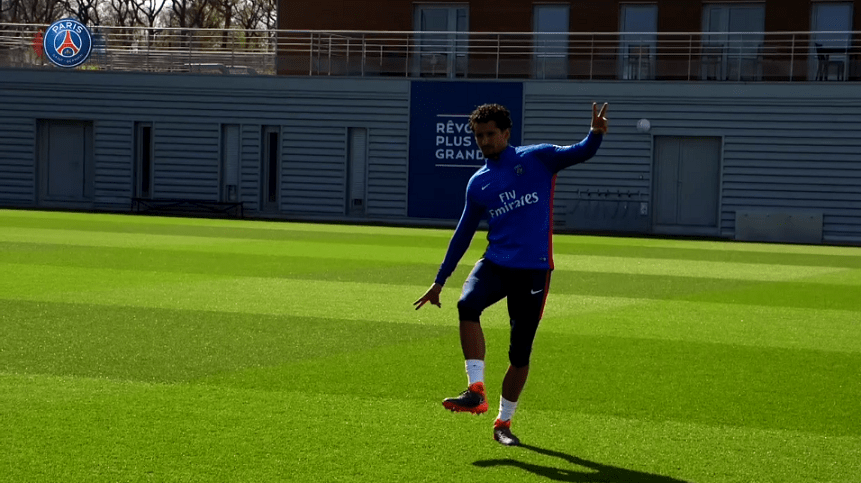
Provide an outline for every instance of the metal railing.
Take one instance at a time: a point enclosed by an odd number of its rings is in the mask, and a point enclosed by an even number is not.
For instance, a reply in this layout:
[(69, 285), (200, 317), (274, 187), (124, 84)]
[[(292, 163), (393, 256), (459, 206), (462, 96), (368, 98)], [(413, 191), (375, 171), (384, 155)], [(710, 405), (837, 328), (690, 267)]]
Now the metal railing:
[[(365, 31), (210, 30), (212, 29), (93, 27), (93, 50), (90, 60), (78, 68), (92, 70), (274, 75), (379, 76), (523, 79), (651, 80), (770, 81), (861, 80), (861, 32), (689, 32), (541, 33), (527, 32), (513, 33)], [(43, 55), (39, 41), (46, 25), (0, 24), (0, 66), (31, 68), (52, 66)]]

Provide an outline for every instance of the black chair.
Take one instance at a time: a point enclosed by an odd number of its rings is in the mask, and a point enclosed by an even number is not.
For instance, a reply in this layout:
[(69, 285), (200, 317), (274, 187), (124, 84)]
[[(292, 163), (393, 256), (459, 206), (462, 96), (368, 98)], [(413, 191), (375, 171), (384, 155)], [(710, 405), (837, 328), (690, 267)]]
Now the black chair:
[[(839, 48), (825, 47), (820, 44), (815, 44), (816, 48), (817, 68), (816, 81), (826, 81), (830, 79), (832, 67), (836, 69), (836, 80), (843, 80), (845, 71), (845, 60), (846, 48)], [(835, 59), (830, 56), (843, 53), (844, 57)]]
[(651, 45), (644, 44), (642, 45), (629, 45), (627, 55), (627, 66), (626, 79), (653, 79), (654, 75), (652, 67), (652, 62)]
[(701, 78), (704, 80), (726, 80), (724, 69), (724, 60), (725, 50), (723, 45), (714, 44), (703, 45), (700, 58), (701, 70)]

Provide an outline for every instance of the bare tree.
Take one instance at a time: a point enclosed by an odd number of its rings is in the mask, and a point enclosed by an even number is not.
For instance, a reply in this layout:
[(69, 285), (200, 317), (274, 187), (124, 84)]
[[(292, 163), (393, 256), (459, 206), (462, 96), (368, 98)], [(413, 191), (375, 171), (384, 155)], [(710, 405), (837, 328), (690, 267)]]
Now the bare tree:
[(277, 0), (53, 0), (0, 0), (0, 22), (17, 23), (46, 24), (67, 15), (73, 16), (87, 25), (112, 25), (126, 27), (167, 25), (186, 28), (216, 28), (231, 29), (237, 26), (244, 30), (277, 29)]
[(219, 15), (220, 15), (224, 30), (222, 33), (222, 48), (228, 48), (228, 38), (229, 34), (239, 1), (240, 0), (213, 0), (213, 4)]
[(263, 0), (244, 0), (238, 4), (234, 15), (238, 26), (245, 31), (246, 38), (250, 38), (254, 36), (254, 30), (261, 28), (262, 12)]
[(59, 16), (62, 10), (59, 0), (6, 0), (9, 2), (7, 6), (3, 7), (5, 14), (4, 20), (13, 23), (44, 24), (50, 23), (60, 18)]
[(278, 27), (278, 0), (254, 0), (261, 3), (262, 7), (262, 23), (261, 27), (267, 30), (276, 30)]
[(105, 11), (103, 16), (107, 24), (123, 27), (135, 26), (136, 20), (134, 14), (133, 0), (108, 0), (105, 6)]
[(213, 28), (218, 18), (214, 0), (173, 0), (170, 10), (170, 21), (171, 25), (184, 28)]
[(89, 26), (100, 25), (100, 19), (99, 11), (101, 6), (101, 0), (58, 0), (64, 14), (75, 18), (82, 23)]
[(168, 0), (134, 0), (132, 3), (132, 7), (134, 11), (134, 17), (138, 25), (146, 26), (151, 28), (155, 26)]
[[(236, 24), (245, 31), (245, 38), (248, 43), (260, 42), (264, 42), (267, 36), (263, 33), (258, 31), (262, 29), (269, 29), (270, 20), (275, 18), (276, 0), (242, 0), (237, 6), (234, 13)], [(274, 20), (270, 23), (274, 24)]]

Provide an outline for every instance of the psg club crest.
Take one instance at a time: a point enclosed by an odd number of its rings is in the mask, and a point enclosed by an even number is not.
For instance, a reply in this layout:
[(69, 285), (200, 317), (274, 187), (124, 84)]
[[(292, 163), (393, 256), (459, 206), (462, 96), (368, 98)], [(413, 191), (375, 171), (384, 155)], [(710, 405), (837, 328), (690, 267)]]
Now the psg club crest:
[(92, 35), (85, 25), (74, 19), (66, 18), (53, 23), (44, 34), (43, 45), (44, 51), (48, 59), (56, 65), (65, 68), (73, 68), (83, 63), (89, 58), (92, 48)]

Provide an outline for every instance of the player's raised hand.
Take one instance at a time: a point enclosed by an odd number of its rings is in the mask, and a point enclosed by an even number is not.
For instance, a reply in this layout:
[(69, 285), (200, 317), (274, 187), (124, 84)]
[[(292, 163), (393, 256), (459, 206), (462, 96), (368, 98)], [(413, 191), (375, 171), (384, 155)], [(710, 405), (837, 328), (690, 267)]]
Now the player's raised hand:
[(606, 112), (608, 107), (608, 103), (604, 103), (600, 111), (598, 112), (597, 103), (593, 102), (592, 107), (592, 115), (591, 130), (597, 133), (604, 134), (608, 131), (608, 121), (606, 117)]
[(442, 284), (434, 283), (426, 292), (421, 298), (417, 300), (414, 304), (417, 310), (423, 306), (424, 304), (428, 302), (441, 308), (441, 304), (439, 298), (440, 293), (442, 289)]

